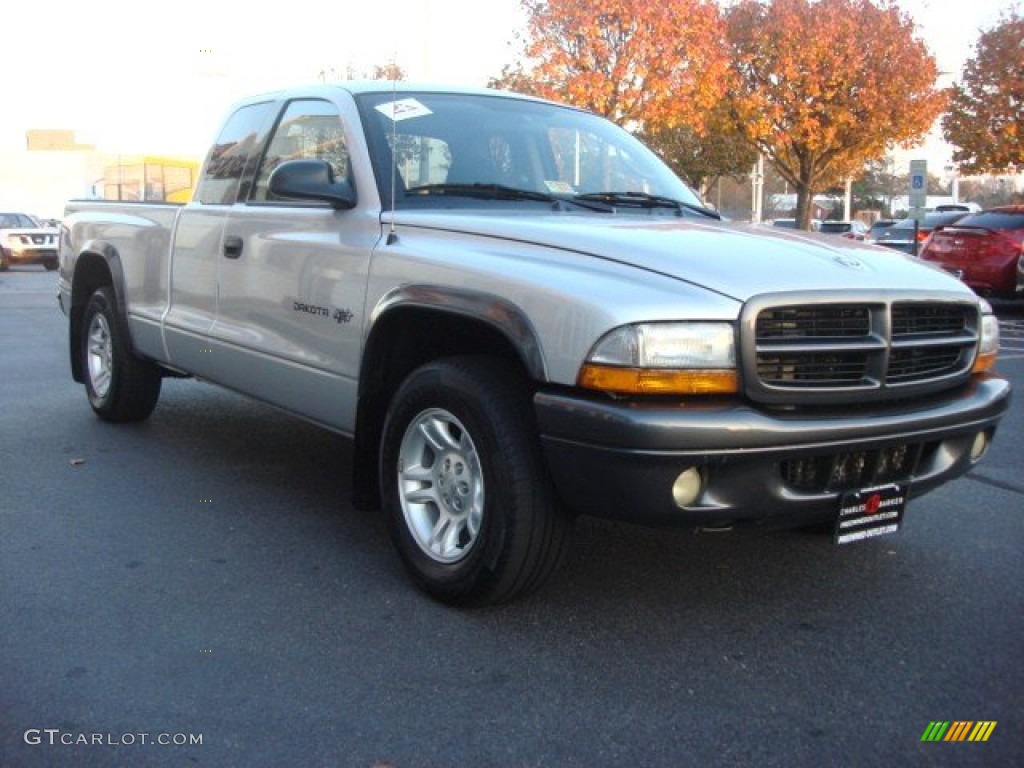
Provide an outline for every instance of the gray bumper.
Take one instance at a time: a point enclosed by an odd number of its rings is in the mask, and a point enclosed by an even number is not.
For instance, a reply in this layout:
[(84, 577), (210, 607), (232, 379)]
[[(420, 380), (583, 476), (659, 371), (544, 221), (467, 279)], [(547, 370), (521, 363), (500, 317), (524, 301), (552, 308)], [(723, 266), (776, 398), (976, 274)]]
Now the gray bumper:
[[(974, 377), (965, 388), (898, 405), (768, 411), (735, 401), (625, 402), (561, 392), (540, 392), (535, 398), (535, 408), (543, 445), (561, 500), (577, 512), (649, 523), (699, 527), (750, 524), (797, 525), (835, 517), (842, 493), (882, 482), (907, 484), (913, 497), (967, 472), (974, 465), (970, 450), (979, 432), (990, 437), (1010, 404), (1010, 383), (990, 375)], [(678, 474), (692, 466), (700, 471), (704, 481), (702, 494), (691, 504), (679, 508), (671, 491)], [(893, 472), (891, 456), (907, 456), (905, 465)], [(847, 472), (848, 465), (860, 468), (858, 473)]]

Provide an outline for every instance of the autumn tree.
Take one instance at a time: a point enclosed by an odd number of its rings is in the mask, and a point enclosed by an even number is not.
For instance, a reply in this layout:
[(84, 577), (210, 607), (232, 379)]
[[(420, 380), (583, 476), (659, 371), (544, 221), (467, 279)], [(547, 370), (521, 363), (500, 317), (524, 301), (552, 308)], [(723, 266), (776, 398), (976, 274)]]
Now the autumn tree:
[(960, 192), (963, 197), (976, 202), (984, 208), (988, 208), (1001, 205), (1020, 204), (1024, 205), (1024, 192), (1017, 191), (1012, 178), (1007, 176), (996, 176), (988, 175), (960, 181)]
[(892, 214), (893, 197), (904, 194), (908, 186), (907, 174), (899, 175), (895, 173), (895, 162), (891, 157), (869, 160), (864, 167), (859, 177), (855, 178), (852, 186), (853, 206), (857, 209), (878, 210), (887, 216)]
[(717, 107), (706, 116), (705, 128), (701, 133), (688, 125), (648, 130), (641, 133), (639, 137), (658, 154), (674, 172), (707, 198), (711, 188), (723, 177), (736, 179), (748, 175), (757, 158), (755, 150), (734, 127), (724, 109)]
[(522, 61), (517, 61), (503, 67), (500, 75), (490, 78), (485, 85), (489, 88), (503, 89), (517, 93), (535, 96), (541, 96), (542, 84), (527, 71)]
[(527, 15), (523, 65), (507, 69), (493, 84), (585, 107), (621, 124), (648, 129), (674, 127), (683, 123), (698, 131), (703, 128), (705, 114), (720, 100), (728, 73), (722, 21), (718, 8), (709, 0), (521, 0)]
[(937, 72), (935, 60), (923, 42), (915, 36), (911, 18), (886, 0), (739, 0), (726, 15), (736, 83), (726, 96), (738, 129), (758, 148), (797, 192), (797, 218), (803, 228), (809, 228), (813, 194), (858, 172), (868, 160), (883, 156), (892, 145), (909, 145), (925, 134), (943, 108), (944, 96), (935, 86)]
[(383, 65), (379, 64), (374, 66), (369, 79), (376, 80), (403, 80), (406, 76), (405, 70), (393, 61)]
[(956, 147), (952, 157), (964, 174), (977, 174), (1024, 166), (1024, 18), (1015, 10), (1004, 16), (996, 26), (980, 34), (973, 57), (968, 60), (963, 69), (961, 82), (954, 84), (947, 112), (942, 119), (943, 132), (947, 141)]
[(363, 79), (376, 80), (403, 80), (406, 76), (404, 69), (393, 61), (386, 64), (375, 64), (368, 68), (358, 68), (349, 61), (341, 70), (331, 67), (322, 68), (319, 73), (319, 79), (324, 82), (341, 78), (351, 80)]

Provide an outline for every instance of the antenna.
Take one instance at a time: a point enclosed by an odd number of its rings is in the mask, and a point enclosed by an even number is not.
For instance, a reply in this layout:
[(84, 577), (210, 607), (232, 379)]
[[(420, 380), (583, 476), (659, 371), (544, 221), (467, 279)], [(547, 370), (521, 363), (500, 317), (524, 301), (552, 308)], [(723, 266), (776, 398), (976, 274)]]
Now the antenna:
[(391, 246), (397, 239), (395, 228), (395, 215), (397, 168), (397, 156), (398, 152), (397, 135), (397, 51), (392, 58), (391, 72), (393, 93), (392, 106), (392, 130), (391, 163), (391, 182), (390, 186), (391, 210), (390, 228), (386, 243)]

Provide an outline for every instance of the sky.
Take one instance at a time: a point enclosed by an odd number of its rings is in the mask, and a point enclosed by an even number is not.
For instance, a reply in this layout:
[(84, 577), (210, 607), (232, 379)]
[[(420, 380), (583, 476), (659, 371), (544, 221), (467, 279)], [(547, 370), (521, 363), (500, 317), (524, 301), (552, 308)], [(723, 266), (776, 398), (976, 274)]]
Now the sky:
[[(481, 86), (515, 58), (514, 35), (526, 26), (519, 0), (305, 0), (259, 4), (229, 0), (177, 0), (161, 4), (136, 0), (89, 0), (77, 4), (61, 0), (36, 0), (5, 9), (5, 42), (0, 47), (0, 68), (6, 81), (4, 110), (0, 124), (0, 153), (23, 148), (27, 129), (71, 129), (79, 143), (93, 144), (102, 152), (204, 155), (229, 105), (246, 94), (317, 81), (323, 72), (332, 77), (352, 66), (358, 70), (395, 60), (412, 79)], [(958, 77), (964, 60), (971, 55), (980, 28), (990, 28), (1017, 0), (899, 0), (898, 4), (914, 18), (948, 81)]]

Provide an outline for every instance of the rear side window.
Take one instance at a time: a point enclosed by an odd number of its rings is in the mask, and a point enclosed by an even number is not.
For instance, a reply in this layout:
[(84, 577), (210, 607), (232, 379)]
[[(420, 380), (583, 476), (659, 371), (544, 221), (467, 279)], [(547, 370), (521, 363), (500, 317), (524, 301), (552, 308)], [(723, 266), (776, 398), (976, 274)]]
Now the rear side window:
[(1024, 212), (988, 211), (964, 217), (957, 222), (958, 227), (973, 227), (997, 230), (1017, 229), (1024, 228)]
[(241, 107), (229, 118), (207, 157), (195, 198), (201, 203), (230, 205), (247, 196), (248, 190), (242, 188), (243, 180), (250, 177), (264, 138), (273, 107), (273, 101)]

